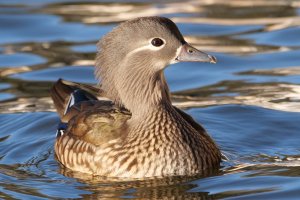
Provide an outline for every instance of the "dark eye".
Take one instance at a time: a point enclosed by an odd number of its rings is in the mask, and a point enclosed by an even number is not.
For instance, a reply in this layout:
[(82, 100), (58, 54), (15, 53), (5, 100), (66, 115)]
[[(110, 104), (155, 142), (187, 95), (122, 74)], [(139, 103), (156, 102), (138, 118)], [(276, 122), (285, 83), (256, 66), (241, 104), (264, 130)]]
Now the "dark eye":
[(153, 40), (152, 38), (151, 44), (154, 46), (158, 47), (164, 44), (163, 40), (159, 38), (154, 38)]

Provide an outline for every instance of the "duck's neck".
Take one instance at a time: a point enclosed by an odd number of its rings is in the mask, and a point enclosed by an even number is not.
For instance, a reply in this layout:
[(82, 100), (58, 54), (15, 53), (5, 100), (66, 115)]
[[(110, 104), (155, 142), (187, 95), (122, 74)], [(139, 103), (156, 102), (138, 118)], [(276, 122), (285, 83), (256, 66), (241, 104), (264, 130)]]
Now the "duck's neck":
[(120, 85), (117, 86), (122, 103), (125, 107), (131, 111), (132, 115), (132, 119), (138, 118), (142, 119), (166, 107), (166, 105), (171, 105), (169, 89), (167, 84), (162, 70), (153, 74), (150, 70), (146, 70), (142, 68), (138, 69), (136, 68), (131, 71), (130, 70), (121, 77)]

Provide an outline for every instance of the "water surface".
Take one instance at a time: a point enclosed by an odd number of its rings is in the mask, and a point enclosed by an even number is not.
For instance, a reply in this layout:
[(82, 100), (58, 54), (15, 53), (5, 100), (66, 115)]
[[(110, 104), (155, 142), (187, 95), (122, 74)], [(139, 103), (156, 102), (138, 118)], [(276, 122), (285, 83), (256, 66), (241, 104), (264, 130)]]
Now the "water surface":
[[(125, 0), (93, 1), (59, 0), (1, 0), (0, 6), (0, 199), (59, 199), (63, 198), (112, 199), (130, 198), (141, 199), (299, 199), (300, 193), (300, 28), (300, 1), (263, 0), (195, 1), (182, 2), (174, 0), (156, 1)], [(59, 120), (49, 95), (49, 88), (59, 78), (92, 84), (97, 83), (92, 74), (97, 40), (119, 23), (125, 20), (145, 15), (159, 15), (169, 17), (177, 23), (186, 40), (202, 50), (210, 52), (218, 58), (218, 64), (181, 63), (169, 67), (165, 73), (172, 92), (173, 103), (193, 116), (198, 122), (203, 124), (228, 158), (218, 172), (192, 177), (175, 177), (145, 180), (111, 180), (101, 177), (90, 177), (64, 169), (55, 161), (53, 148), (56, 127)]]

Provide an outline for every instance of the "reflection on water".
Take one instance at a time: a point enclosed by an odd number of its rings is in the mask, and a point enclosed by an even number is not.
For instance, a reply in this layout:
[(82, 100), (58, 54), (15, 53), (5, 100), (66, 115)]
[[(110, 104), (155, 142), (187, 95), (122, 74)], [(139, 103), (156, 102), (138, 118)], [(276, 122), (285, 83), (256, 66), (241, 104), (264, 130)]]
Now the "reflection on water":
[[(266, 0), (193, 0), (185, 2), (175, 0), (153, 1), (144, 0), (130, 1), (116, 0), (102, 1), (52, 0), (2, 0), (0, 4), (0, 177), (0, 199), (49, 199), (58, 198), (113, 199), (126, 198), (149, 199), (218, 199), (222, 198), (251, 199), (298, 199), (299, 195), (300, 138), (299, 134), (300, 127), (300, 1)], [(64, 169), (55, 161), (53, 146), (58, 118), (49, 95), (51, 84), (59, 78), (92, 84), (97, 84), (92, 74), (97, 40), (114, 27), (119, 22), (137, 17), (151, 15), (166, 16), (174, 20), (188, 41), (202, 50), (212, 52), (220, 61), (215, 65), (192, 63), (182, 63), (169, 67), (165, 72), (172, 91), (174, 104), (184, 109), (207, 128), (228, 159), (222, 163), (223, 168), (219, 171), (192, 177), (174, 177), (143, 180), (113, 180), (102, 177), (91, 177)]]

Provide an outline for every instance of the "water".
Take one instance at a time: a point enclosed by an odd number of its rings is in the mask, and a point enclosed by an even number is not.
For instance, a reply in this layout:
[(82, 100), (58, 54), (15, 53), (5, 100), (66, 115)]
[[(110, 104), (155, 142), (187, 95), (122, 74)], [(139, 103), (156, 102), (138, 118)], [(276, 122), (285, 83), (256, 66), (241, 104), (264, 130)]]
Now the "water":
[[(299, 199), (300, 195), (300, 38), (300, 1), (266, 0), (197, 1), (184, 2), (168, 0), (162, 1), (104, 1), (48, 0), (41, 1), (1, 0), (0, 5), (0, 171), (0, 199), (55, 199), (66, 198), (105, 199), (133, 198), (138, 199)], [(180, 107), (190, 114), (207, 129), (229, 160), (223, 162), (221, 170), (212, 174), (192, 177), (174, 177), (150, 180), (111, 180), (101, 177), (90, 177), (64, 169), (55, 161), (53, 148), (56, 126), (59, 120), (49, 96), (49, 88), (58, 78), (94, 84), (93, 66), (97, 40), (121, 21), (144, 15), (160, 15), (170, 17), (176, 22), (188, 41), (202, 50), (210, 52), (218, 58), (218, 64), (181, 63), (171, 66), (165, 72), (173, 94), (174, 104)]]

